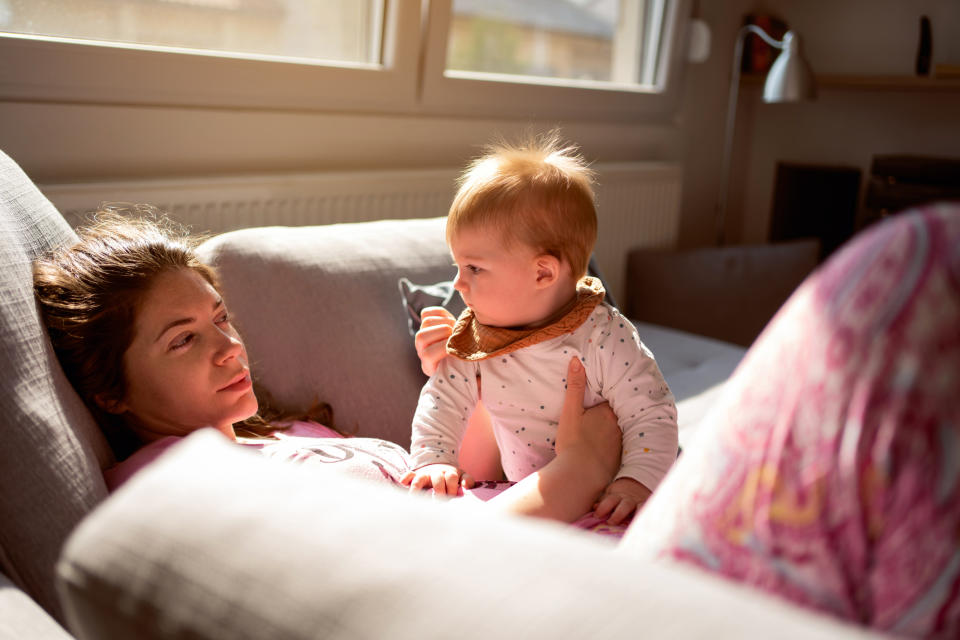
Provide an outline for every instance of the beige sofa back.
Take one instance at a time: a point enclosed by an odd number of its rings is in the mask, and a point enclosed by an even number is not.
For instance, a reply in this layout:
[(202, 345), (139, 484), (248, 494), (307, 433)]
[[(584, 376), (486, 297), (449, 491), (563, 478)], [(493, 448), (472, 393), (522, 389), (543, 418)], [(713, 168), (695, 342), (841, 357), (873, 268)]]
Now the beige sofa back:
[(83, 404), (64, 377), (38, 315), (33, 293), (31, 264), (35, 257), (51, 248), (76, 239), (71, 228), (10, 157), (0, 152), (0, 341), (0, 499), (0, 566), (7, 577), (57, 618), (62, 618), (53, 583), (54, 566), (64, 540), (79, 520), (107, 495), (99, 468), (110, 461), (107, 445)]
[(225, 300), (246, 343), (255, 381), (268, 391), (282, 409), (303, 410), (317, 400), (332, 404), (336, 426), (349, 434), (383, 438), (409, 448), (411, 421), (425, 376), (420, 371), (397, 281), (401, 276), (421, 285), (451, 279), (455, 273), (444, 239), (444, 218), (304, 227), (278, 227), (238, 230), (208, 240), (199, 250), (204, 259), (219, 268)]

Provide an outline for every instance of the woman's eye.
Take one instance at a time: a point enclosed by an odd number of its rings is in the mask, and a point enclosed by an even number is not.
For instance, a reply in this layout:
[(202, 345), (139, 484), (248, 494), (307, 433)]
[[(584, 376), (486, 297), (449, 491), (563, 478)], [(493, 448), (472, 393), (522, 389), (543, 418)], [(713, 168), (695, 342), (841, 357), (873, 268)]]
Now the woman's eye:
[(185, 333), (178, 336), (170, 345), (170, 350), (175, 350), (180, 349), (188, 345), (192, 341), (194, 337), (194, 333)]
[(230, 314), (225, 311), (217, 317), (215, 321), (218, 325), (230, 321)]

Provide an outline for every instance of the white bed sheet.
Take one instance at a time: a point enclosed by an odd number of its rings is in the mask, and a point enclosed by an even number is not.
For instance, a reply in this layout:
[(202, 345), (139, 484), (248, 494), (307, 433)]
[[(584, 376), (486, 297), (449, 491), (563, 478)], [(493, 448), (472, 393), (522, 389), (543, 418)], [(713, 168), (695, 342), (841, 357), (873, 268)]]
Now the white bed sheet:
[(699, 425), (721, 393), (723, 384), (731, 375), (747, 351), (744, 347), (674, 329), (633, 320), (642, 341), (653, 353), (659, 366), (677, 401), (680, 444), (684, 449), (689, 447)]

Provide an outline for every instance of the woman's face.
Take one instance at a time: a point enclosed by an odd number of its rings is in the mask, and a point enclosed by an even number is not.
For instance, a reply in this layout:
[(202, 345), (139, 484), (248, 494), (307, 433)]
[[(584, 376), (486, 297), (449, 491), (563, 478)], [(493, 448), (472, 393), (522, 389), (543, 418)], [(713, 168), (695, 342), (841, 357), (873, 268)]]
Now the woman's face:
[(232, 423), (247, 418), (257, 410), (257, 401), (253, 393), (246, 352), (217, 291), (202, 276), (187, 268), (164, 273), (157, 277), (142, 299), (134, 321), (134, 337), (124, 356), (127, 396), (111, 410), (124, 414), (130, 425), (148, 440), (168, 435), (184, 435), (204, 426), (213, 426), (233, 439)]

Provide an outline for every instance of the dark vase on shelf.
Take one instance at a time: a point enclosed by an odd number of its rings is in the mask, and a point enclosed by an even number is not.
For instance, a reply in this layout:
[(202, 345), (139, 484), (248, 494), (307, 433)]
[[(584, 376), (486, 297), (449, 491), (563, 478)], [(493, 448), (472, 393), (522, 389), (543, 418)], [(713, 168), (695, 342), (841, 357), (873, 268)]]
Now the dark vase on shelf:
[(923, 76), (929, 75), (932, 55), (932, 39), (930, 19), (926, 16), (922, 16), (920, 20), (920, 26), (919, 41), (916, 62), (916, 75)]

